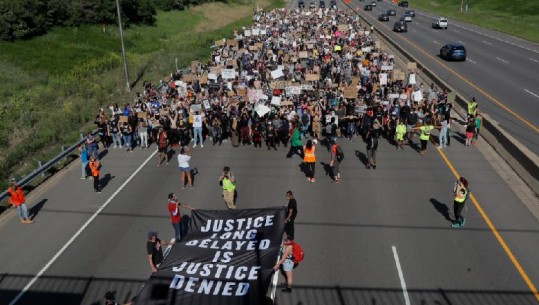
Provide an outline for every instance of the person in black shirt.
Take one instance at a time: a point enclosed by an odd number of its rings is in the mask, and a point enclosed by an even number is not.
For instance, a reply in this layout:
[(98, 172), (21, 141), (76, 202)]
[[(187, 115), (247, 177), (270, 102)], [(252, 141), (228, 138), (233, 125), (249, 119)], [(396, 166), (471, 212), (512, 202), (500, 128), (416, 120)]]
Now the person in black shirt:
[(376, 153), (378, 145), (378, 138), (376, 134), (371, 130), (368, 134), (367, 137), (367, 150), (368, 162), (366, 168), (368, 169), (371, 167), (376, 170)]
[(286, 232), (288, 238), (292, 240), (294, 240), (294, 222), (297, 215), (297, 202), (293, 195), (292, 190), (291, 192), (290, 190), (286, 192), (286, 197), (288, 201), (287, 211), (287, 215), (285, 221), (285, 234)]
[(152, 270), (152, 272), (157, 272), (158, 265), (160, 265), (164, 258), (162, 249), (162, 245), (164, 245), (157, 236), (158, 232), (154, 231), (150, 231), (148, 234), (147, 248), (148, 260)]

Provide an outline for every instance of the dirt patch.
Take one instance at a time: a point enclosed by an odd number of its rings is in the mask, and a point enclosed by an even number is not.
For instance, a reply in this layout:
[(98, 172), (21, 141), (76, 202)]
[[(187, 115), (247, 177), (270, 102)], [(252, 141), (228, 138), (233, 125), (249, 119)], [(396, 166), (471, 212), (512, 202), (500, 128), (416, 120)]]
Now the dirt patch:
[[(211, 3), (206, 3), (202, 5), (190, 8), (191, 11), (201, 14), (204, 16), (206, 20), (202, 22), (195, 27), (195, 32), (199, 33), (202, 32), (218, 29), (243, 18), (252, 15), (254, 6), (252, 2), (244, 4), (226, 4), (219, 2), (213, 2)], [(255, 5), (259, 7), (265, 7), (271, 4), (271, 1), (267, 0), (255, 0)]]

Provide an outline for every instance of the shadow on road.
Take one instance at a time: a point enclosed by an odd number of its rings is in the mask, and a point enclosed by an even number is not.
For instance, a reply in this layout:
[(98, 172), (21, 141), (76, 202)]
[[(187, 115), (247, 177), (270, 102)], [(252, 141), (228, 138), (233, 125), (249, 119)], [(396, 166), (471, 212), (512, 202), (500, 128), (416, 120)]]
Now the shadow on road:
[(39, 213), (40, 211), (48, 200), (49, 199), (42, 199), (42, 200), (29, 209), (29, 214), (31, 219), (35, 219)]
[(111, 176), (110, 172), (109, 174), (108, 172), (104, 177), (100, 179), (100, 183), (101, 189), (103, 189), (107, 186), (110, 181), (111, 180), (115, 178), (115, 176)]
[(447, 205), (438, 201), (437, 199), (432, 198), (431, 197), (430, 202), (433, 206), (446, 220), (451, 221), (451, 220), (449, 213), (449, 209)]
[(368, 159), (366, 155), (362, 152), (358, 150), (356, 150), (355, 153), (356, 157), (361, 161), (359, 162), (362, 162), (364, 166), (367, 166), (368, 162)]

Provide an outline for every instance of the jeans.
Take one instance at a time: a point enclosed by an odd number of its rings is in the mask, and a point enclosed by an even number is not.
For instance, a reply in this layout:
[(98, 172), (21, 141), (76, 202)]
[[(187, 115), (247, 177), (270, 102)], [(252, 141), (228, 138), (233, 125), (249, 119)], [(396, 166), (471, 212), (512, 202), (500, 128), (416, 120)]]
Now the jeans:
[(119, 134), (117, 133), (112, 133), (111, 136), (112, 136), (113, 144), (116, 146), (122, 147), (122, 142)]
[(176, 222), (178, 223), (172, 223), (173, 229), (174, 227), (175, 237), (175, 242), (179, 242), (181, 237), (180, 222)]
[(81, 176), (82, 178), (86, 178), (87, 176), (86, 171), (86, 167), (88, 163), (89, 162), (81, 162)]
[(148, 135), (147, 131), (142, 131), (144, 132), (139, 132), (139, 135), (141, 143), (141, 147), (148, 147)]
[(89, 157), (93, 155), (96, 159), (100, 159), (98, 157), (98, 148), (96, 143), (90, 143), (92, 144), (88, 144), (88, 157)]
[(28, 212), (26, 205), (23, 202), (21, 205), (16, 207), (18, 217), (21, 219), (29, 219)]
[(123, 137), (124, 146), (127, 148), (130, 148), (131, 146), (132, 139), (132, 135), (130, 134), (126, 135), (121, 136)]
[(439, 145), (440, 147), (444, 147), (447, 146), (447, 136), (448, 134), (447, 129), (441, 129), (439, 135)]
[(193, 127), (193, 131), (194, 137), (193, 137), (195, 146), (197, 144), (197, 135), (199, 139), (199, 141), (198, 143), (203, 144), (202, 129), (202, 127)]

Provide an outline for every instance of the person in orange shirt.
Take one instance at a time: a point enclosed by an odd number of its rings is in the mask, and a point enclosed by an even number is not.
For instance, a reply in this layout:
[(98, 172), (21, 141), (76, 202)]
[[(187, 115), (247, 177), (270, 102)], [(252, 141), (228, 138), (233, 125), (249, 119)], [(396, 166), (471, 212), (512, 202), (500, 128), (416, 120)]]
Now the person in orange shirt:
[(18, 216), (19, 216), (21, 223), (25, 224), (29, 224), (35, 222), (30, 219), (27, 208), (25, 204), (25, 200), (24, 195), (20, 186), (19, 186), (13, 177), (10, 181), (8, 190), (7, 190), (9, 198), (8, 199), (8, 203), (16, 207)]
[(306, 166), (306, 170), (307, 180), (308, 181), (314, 184), (315, 180), (314, 176), (315, 172), (315, 162), (316, 164), (315, 150), (316, 146), (314, 145), (312, 140), (308, 140), (305, 147), (304, 148), (304, 160), (303, 160)]
[(91, 156), (90, 157), (90, 161), (88, 164), (89, 167), (93, 178), (94, 191), (98, 193), (101, 193), (100, 180), (99, 176), (100, 168), (100, 162), (96, 160), (96, 159), (93, 155)]

